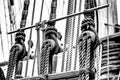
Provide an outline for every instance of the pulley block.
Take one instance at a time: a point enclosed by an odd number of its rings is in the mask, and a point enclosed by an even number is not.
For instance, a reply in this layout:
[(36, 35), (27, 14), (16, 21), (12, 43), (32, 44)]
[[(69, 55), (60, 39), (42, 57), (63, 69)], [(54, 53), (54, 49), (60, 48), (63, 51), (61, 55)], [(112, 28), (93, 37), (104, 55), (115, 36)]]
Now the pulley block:
[(55, 46), (56, 45), (54, 40), (50, 39), (47, 39), (43, 42), (42, 46), (43, 44), (42, 48), (44, 48), (44, 45), (48, 45), (51, 49), (52, 50)]
[(89, 31), (84, 31), (81, 35), (79, 39), (79, 41), (82, 41), (84, 36), (85, 37), (88, 38), (86, 39), (91, 38), (92, 43), (96, 42), (95, 41), (96, 35), (94, 32), (87, 30)]

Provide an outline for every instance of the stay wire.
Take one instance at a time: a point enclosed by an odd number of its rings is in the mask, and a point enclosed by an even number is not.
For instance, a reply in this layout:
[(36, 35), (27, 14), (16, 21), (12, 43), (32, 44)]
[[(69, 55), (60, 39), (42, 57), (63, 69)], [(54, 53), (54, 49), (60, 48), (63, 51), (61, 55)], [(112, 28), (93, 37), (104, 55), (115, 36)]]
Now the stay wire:
[[(38, 27), (37, 32), (37, 38), (36, 51), (35, 55), (37, 55), (37, 62), (38, 68), (37, 66), (38, 70), (38, 75), (40, 75), (40, 51), (41, 53), (40, 48), (40, 29)], [(43, 7), (44, 5), (44, 0), (42, 0), (41, 10), (40, 13), (40, 17), (39, 22), (41, 22), (42, 18)]]
[[(108, 80), (109, 80), (109, 26), (107, 26), (107, 37), (108, 35), (107, 40), (107, 59), (108, 57), (107, 62), (107, 64), (108, 68), (107, 66), (108, 70), (108, 75), (107, 73), (108, 77)], [(109, 24), (109, 6), (107, 9), (107, 24)], [(108, 0), (107, 0), (107, 4), (108, 2)]]
[[(29, 61), (30, 51), (31, 45), (28, 45), (28, 49), (27, 60), (26, 66), (25, 77), (27, 76), (28, 66)], [(34, 17), (35, 8), (36, 0), (34, 0), (33, 7), (32, 16), (31, 25), (33, 25)], [(31, 41), (32, 35), (32, 29), (31, 27), (30, 32), (29, 41)]]

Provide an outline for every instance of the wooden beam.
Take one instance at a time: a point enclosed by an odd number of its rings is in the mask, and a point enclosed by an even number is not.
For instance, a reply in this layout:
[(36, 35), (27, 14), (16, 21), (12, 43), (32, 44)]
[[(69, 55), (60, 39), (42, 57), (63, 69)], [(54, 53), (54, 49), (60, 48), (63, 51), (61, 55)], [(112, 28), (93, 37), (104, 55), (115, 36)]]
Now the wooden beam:
[(8, 61), (4, 61), (6, 62), (1, 62), (0, 64), (0, 68), (2, 66), (4, 66), (8, 65)]
[(100, 39), (100, 42), (107, 40), (108, 36), (109, 38), (110, 39), (120, 37), (120, 32), (116, 33), (115, 33), (111, 35), (104, 37)]
[(85, 73), (89, 73), (89, 70), (87, 69), (81, 69), (79, 70), (73, 71), (63, 72), (54, 74), (50, 74), (47, 76), (48, 80), (52, 80), (61, 79), (66, 79), (75, 78), (80, 76), (80, 74)]
[(75, 78), (80, 76), (80, 74), (84, 73), (88, 74), (90, 71), (88, 69), (84, 68), (79, 70), (73, 71), (64, 72), (53, 74), (43, 75), (45, 76), (41, 75), (34, 77), (27, 77), (19, 79), (12, 79), (15, 80), (35, 80), (33, 79), (38, 80), (42, 79), (47, 80), (51, 80), (62, 79), (66, 79)]
[(40, 80), (41, 79), (46, 80), (46, 77), (42, 75), (38, 75), (40, 76), (31, 77), (27, 77), (18, 79), (12, 79), (15, 80)]

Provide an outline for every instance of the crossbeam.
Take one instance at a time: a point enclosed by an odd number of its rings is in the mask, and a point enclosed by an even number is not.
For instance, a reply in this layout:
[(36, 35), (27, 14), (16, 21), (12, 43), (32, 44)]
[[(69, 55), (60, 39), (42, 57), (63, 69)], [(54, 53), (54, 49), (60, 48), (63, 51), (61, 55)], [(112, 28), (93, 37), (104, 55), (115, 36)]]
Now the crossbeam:
[(80, 74), (84, 73), (88, 74), (89, 72), (89, 70), (84, 68), (85, 69), (82, 69), (74, 71), (62, 72), (63, 73), (50, 74), (48, 76), (48, 80), (52, 80), (61, 79), (66, 79), (75, 78), (80, 76)]
[[(50, 20), (49, 20), (46, 22), (44, 23), (47, 24), (53, 22), (59, 21), (64, 19), (68, 19), (67, 18), (79, 15), (89, 12), (96, 10), (98, 10), (104, 8), (109, 7), (109, 4), (105, 4), (105, 5), (100, 6), (88, 9), (85, 10), (81, 12), (71, 14), (63, 17)], [(36, 25), (31, 25), (30, 27), (20, 28), (20, 30), (25, 30), (30, 29), (36, 27)], [(6, 34), (11, 34), (19, 31), (17, 30), (9, 32)], [(39, 24), (40, 27), (41, 23), (40, 21), (37, 25)]]
[(38, 75), (40, 76), (28, 77), (17, 79), (12, 79), (15, 80), (42, 80), (40, 79), (45, 80), (46, 80), (46, 77), (42, 75)]
[(120, 25), (118, 24), (113, 25), (105, 23), (104, 24), (104, 25), (117, 28), (120, 29)]
[(75, 78), (80, 76), (80, 74), (84, 73), (88, 74), (90, 71), (89, 70), (85, 68), (81, 68), (80, 70), (72, 71), (64, 72), (52, 74), (49, 74), (44, 76), (42, 75), (34, 77), (30, 77), (18, 79), (13, 79), (16, 80), (38, 80), (42, 79), (49, 80), (64, 79), (66, 79)]

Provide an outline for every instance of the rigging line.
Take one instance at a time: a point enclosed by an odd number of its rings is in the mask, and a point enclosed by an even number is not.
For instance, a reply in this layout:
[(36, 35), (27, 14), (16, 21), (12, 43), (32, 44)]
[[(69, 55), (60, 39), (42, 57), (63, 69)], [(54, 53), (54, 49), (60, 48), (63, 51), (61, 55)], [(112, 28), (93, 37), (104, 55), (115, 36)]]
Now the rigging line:
[(3, 44), (2, 34), (1, 27), (1, 23), (0, 26), (0, 34), (1, 42), (1, 46), (3, 57), (5, 63), (5, 57), (4, 53)]
[[(30, 51), (31, 45), (28, 45), (28, 49), (27, 60), (26, 66), (25, 77), (27, 76), (28, 66), (29, 61)], [(35, 8), (36, 0), (34, 0), (33, 7), (32, 16), (31, 25), (33, 25), (34, 17)], [(32, 35), (32, 29), (31, 27), (30, 32), (29, 41), (31, 41)]]
[[(72, 53), (73, 49), (72, 51), (73, 45), (74, 34), (75, 28), (75, 17), (77, 16), (75, 16), (71, 19), (72, 23), (71, 25), (70, 23), (70, 28), (71, 26), (70, 31), (70, 35), (69, 36), (71, 40), (70, 39), (69, 47), (70, 45), (69, 49), (69, 53), (68, 51), (69, 55), (68, 57), (70, 59), (68, 60), (69, 62), (68, 63), (69, 69), (67, 70), (71, 70), (72, 57)], [(72, 7), (71, 11), (72, 9), (71, 13), (75, 12), (74, 13), (76, 12), (76, 8), (77, 2), (78, 1), (74, 0), (71, 7)]]
[[(107, 25), (107, 37), (108, 35), (107, 40), (107, 59), (108, 57), (107, 62), (107, 64), (108, 68), (107, 66), (108, 70), (108, 80), (109, 80), (109, 27)], [(109, 7), (107, 7), (107, 24), (109, 24)], [(108, 0), (107, 0), (107, 4), (108, 2)]]
[[(69, 71), (71, 68), (70, 64), (71, 66), (70, 61), (71, 60), (70, 57), (71, 49), (70, 51), (71, 46), (71, 42), (72, 36), (71, 37), (72, 33), (71, 34), (72, 26), (71, 28), (73, 21), (73, 19), (72, 18), (68, 18), (67, 23), (66, 24), (68, 25), (66, 25), (68, 29), (67, 32), (67, 39), (68, 43), (67, 41), (68, 45), (68, 50), (67, 54), (66, 67), (66, 71)], [(73, 0), (69, 0), (68, 5), (68, 13), (66, 14), (72, 14), (73, 10)], [(68, 40), (69, 37), (70, 40)]]
[[(73, 23), (72, 27), (73, 25), (72, 32), (72, 40), (71, 43), (72, 41), (71, 46), (71, 51), (73, 47), (74, 34), (75, 30), (75, 22), (76, 16), (74, 16), (73, 19)], [(74, 3), (74, 13), (76, 13), (77, 1), (78, 0), (75, 0)], [(71, 52), (71, 58), (72, 56), (72, 50)], [(71, 62), (71, 61), (70, 60), (70, 62)], [(76, 65), (76, 64), (75, 63), (75, 65)]]
[(63, 17), (63, 13), (65, 4), (65, 0), (63, 0), (62, 11), (62, 15)]
[[(72, 51), (73, 45), (74, 36), (75, 26), (75, 22), (76, 16), (74, 16), (73, 19), (73, 23), (71, 27), (72, 28), (71, 31), (71, 42), (70, 46), (71, 44), (70, 51), (70, 62), (69, 66), (71, 66), (72, 61), (71, 63), (72, 59), (72, 53), (73, 49)], [(73, 7), (73, 12), (76, 13), (77, 1), (78, 0), (74, 0)]]
[[(12, 18), (11, 10), (12, 12), (10, 0), (7, 0), (8, 4), (9, 17), (10, 23), (10, 31), (14, 30), (14, 23), (13, 25), (12, 21), (13, 23)], [(13, 43), (13, 35), (11, 33), (11, 46)], [(4, 1), (5, 1), (6, 0), (4, 0)], [(5, 2), (4, 3), (5, 5)], [(5, 8), (5, 10), (6, 10), (6, 9)]]
[[(75, 71), (76, 69), (77, 57), (78, 50), (79, 46), (77, 43), (78, 43), (79, 35), (80, 31), (79, 33), (80, 29), (80, 24), (81, 14), (80, 16), (79, 14), (78, 19), (77, 32), (76, 43), (75, 56), (74, 66), (75, 64), (74, 69)], [(79, 13), (81, 10), (81, 6), (82, 0), (79, 0)]]
[[(66, 68), (67, 70), (68, 62), (68, 58), (69, 54), (68, 53), (68, 39), (69, 35), (68, 37), (68, 32), (70, 28), (69, 26), (68, 28), (69, 24), (69, 19), (70, 21), (69, 17), (66, 22), (65, 32), (64, 45), (64, 49), (62, 57), (62, 65), (61, 72), (65, 71), (64, 70), (64, 66), (65, 58), (65, 52), (67, 52), (67, 59), (66, 64)], [(69, 9), (70, 6), (69, 3), (70, 5), (70, 1), (68, 0), (68, 5), (67, 16), (70, 12), (69, 13), (70, 9), (69, 11), (70, 7)], [(67, 50), (66, 51), (66, 49), (67, 49)]]
[[(98, 15), (98, 11), (96, 10), (95, 9), (96, 18), (96, 22), (97, 30), (96, 30), (98, 34), (99, 28), (99, 20), (97, 19), (99, 19)], [(96, 0), (93, 1), (94, 7), (98, 7), (97, 6)]]
[(50, 15), (50, 12), (49, 14), (50, 10), (47, 5), (46, 1), (45, 0), (45, 5), (47, 9), (47, 14)]
[[(7, 33), (8, 31), (7, 26), (8, 26), (7, 22), (6, 18), (7, 20), (6, 10), (7, 10), (5, 6), (5, 0), (3, 0), (4, 10), (5, 15), (4, 13), (5, 19), (6, 31)], [(7, 43), (9, 44), (9, 39), (7, 34)], [(9, 49), (9, 45), (8, 46)]]
[(36, 59), (36, 55), (38, 55), (36, 53), (37, 49), (36, 51), (37, 47), (37, 43), (36, 45), (35, 52), (35, 56), (33, 62), (32, 74), (32, 77), (34, 75), (34, 71)]
[[(38, 75), (40, 75), (40, 29), (37, 29), (37, 41), (36, 48), (37, 52), (36, 50), (37, 55), (36, 53), (37, 56), (37, 60), (38, 68)], [(41, 10), (40, 13), (40, 17), (39, 22), (41, 22), (42, 18), (43, 7), (44, 5), (44, 0), (42, 0)]]
[[(66, 44), (65, 46), (66, 41), (65, 43), (66, 38), (65, 36), (64, 43), (64, 50), (62, 56), (62, 66), (61, 64), (62, 68), (61, 66), (61, 72), (65, 71), (64, 70), (64, 66), (65, 56), (65, 48)], [(65, 2), (65, 0), (63, 0), (63, 2), (62, 9), (63, 7), (62, 11), (62, 15), (63, 17), (63, 13)], [(66, 33), (65, 31), (65, 35), (66, 37)]]

